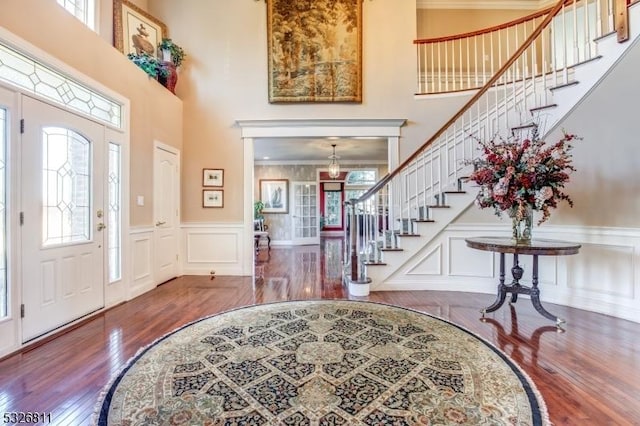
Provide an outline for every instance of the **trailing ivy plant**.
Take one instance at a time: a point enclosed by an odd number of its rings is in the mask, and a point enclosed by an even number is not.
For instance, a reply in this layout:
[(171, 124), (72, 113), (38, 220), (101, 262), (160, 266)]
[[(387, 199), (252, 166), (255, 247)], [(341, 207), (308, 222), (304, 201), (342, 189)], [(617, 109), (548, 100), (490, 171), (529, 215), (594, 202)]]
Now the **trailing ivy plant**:
[(163, 67), (161, 63), (157, 58), (146, 53), (138, 54), (133, 53), (129, 53), (127, 56), (130, 60), (144, 71), (151, 77), (155, 79), (159, 77), (167, 77), (168, 71)]

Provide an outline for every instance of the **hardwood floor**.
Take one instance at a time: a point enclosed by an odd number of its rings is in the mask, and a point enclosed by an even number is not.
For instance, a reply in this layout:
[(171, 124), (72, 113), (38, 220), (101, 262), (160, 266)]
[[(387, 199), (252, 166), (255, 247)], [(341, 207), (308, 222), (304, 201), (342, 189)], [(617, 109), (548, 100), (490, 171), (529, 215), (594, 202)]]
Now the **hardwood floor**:
[[(68, 425), (88, 425), (101, 389), (140, 348), (189, 321), (237, 307), (280, 300), (329, 299), (349, 298), (340, 281), (341, 240), (326, 239), (322, 245), (261, 250), (257, 267), (263, 281), (254, 285), (250, 277), (223, 277), (185, 276), (169, 282), (127, 303), (99, 315), (84, 325), (27, 352), (0, 361), (0, 419), (5, 412), (24, 411), (51, 412), (51, 424)], [(548, 310), (567, 319), (567, 332), (558, 334), (550, 322), (539, 315), (526, 299), (518, 301), (515, 310), (505, 306), (489, 316), (486, 322), (480, 321), (479, 309), (490, 304), (494, 298), (490, 295), (452, 292), (403, 291), (372, 293), (368, 300), (402, 306), (437, 315), (469, 329), (503, 349), (531, 376), (547, 403), (551, 420), (556, 425), (631, 425), (640, 423), (640, 324), (570, 308), (545, 304)]]

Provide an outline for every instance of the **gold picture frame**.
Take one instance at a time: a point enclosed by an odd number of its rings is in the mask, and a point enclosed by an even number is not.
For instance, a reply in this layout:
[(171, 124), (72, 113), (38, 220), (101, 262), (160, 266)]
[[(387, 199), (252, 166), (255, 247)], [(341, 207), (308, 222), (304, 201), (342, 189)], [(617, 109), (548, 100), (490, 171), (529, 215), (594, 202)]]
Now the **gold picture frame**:
[(165, 24), (127, 0), (113, 0), (113, 8), (114, 24), (113, 41), (116, 48), (125, 54), (134, 53), (140, 54), (144, 52), (154, 57), (157, 57), (157, 47), (163, 38), (167, 37), (167, 28)]
[(292, 2), (288, 0), (267, 0), (267, 19), (269, 103), (292, 102), (362, 102), (362, 0), (317, 0), (306, 2)]

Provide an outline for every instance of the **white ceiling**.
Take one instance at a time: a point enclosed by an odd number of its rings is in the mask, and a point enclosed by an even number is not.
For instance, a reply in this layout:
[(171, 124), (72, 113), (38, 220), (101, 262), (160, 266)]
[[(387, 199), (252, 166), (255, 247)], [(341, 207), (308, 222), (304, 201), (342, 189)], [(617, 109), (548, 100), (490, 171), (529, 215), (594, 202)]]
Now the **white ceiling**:
[(368, 161), (379, 162), (386, 162), (388, 158), (387, 143), (387, 138), (340, 138), (336, 139), (326, 138), (259, 138), (254, 140), (254, 161), (273, 161), (278, 162), (282, 161), (291, 162), (296, 161), (321, 163), (330, 161), (328, 157), (332, 154), (332, 144), (336, 143), (336, 154), (339, 158), (339, 162), (364, 162)]

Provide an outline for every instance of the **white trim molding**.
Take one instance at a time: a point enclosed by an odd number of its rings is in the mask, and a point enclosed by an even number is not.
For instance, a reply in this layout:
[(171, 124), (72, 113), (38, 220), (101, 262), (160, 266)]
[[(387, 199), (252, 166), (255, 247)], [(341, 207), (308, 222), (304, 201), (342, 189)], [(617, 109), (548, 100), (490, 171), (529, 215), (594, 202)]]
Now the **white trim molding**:
[[(534, 238), (564, 240), (579, 243), (582, 247), (577, 255), (567, 256), (540, 256), (540, 277), (541, 301), (592, 311), (633, 321), (640, 323), (640, 228), (620, 228), (545, 225), (534, 229)], [(372, 290), (446, 290), (495, 294), (498, 278), (499, 256), (494, 253), (469, 249), (464, 238), (487, 235), (510, 237), (510, 224), (491, 224), (452, 224), (410, 258), (394, 273), (382, 282), (373, 283)], [(526, 285), (531, 285), (532, 256), (521, 256), (519, 260), (526, 273), (521, 281)], [(510, 279), (511, 255), (506, 255), (507, 279)]]

